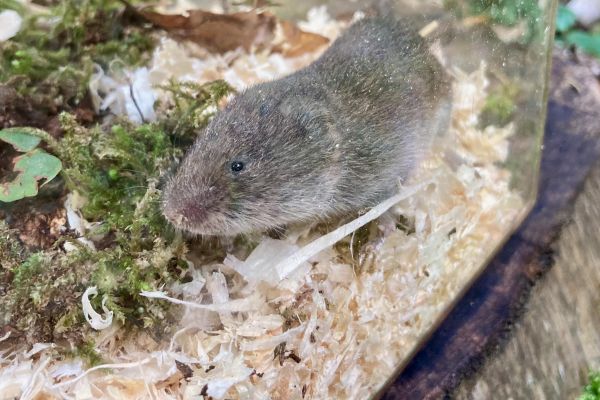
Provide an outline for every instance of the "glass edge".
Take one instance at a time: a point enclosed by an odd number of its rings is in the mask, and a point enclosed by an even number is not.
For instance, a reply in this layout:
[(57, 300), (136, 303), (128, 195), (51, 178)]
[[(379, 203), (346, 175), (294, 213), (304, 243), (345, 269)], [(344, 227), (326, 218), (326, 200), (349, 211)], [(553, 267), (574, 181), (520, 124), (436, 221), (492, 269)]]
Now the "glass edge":
[(513, 228), (509, 230), (504, 238), (498, 245), (486, 258), (480, 267), (446, 307), (442, 311), (439, 316), (421, 337), (413, 349), (399, 366), (394, 374), (376, 391), (371, 399), (380, 399), (406, 368), (412, 360), (425, 346), (435, 333), (488, 267), (491, 262), (504, 247), (509, 240), (520, 227), (535, 205), (539, 191), (539, 186), (541, 167), (541, 157), (543, 150), (543, 143), (548, 105), (553, 48), (556, 22), (556, 14), (558, 6), (558, 0), (550, 0), (548, 7), (549, 29), (543, 40), (543, 44), (545, 48), (544, 84), (541, 97), (542, 105), (539, 116), (541, 122), (538, 127), (536, 146), (538, 151), (536, 153), (533, 178), (536, 183), (531, 194), (526, 202), (525, 207), (518, 217)]
[(370, 399), (373, 400), (380, 399), (407, 367), (415, 356), (422, 350), (448, 317), (477, 281), (487, 269), (491, 262), (505, 246), (524, 221), (535, 204), (535, 201), (530, 201), (525, 204), (525, 208), (518, 216), (515, 224), (513, 228), (507, 231), (507, 234), (494, 250), (485, 258), (485, 260), (469, 279), (465, 285), (461, 288), (455, 296), (441, 311), (430, 327), (426, 329), (417, 343), (411, 351), (399, 366), (393, 376), (388, 379), (375, 393)]

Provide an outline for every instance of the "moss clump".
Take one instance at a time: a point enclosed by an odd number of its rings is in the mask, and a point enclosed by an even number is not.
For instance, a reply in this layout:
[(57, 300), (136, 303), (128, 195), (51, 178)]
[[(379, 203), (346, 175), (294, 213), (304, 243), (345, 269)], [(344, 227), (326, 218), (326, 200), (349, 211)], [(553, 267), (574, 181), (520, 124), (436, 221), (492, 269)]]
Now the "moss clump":
[(13, 283), (18, 286), (22, 286), (26, 282), (30, 281), (35, 278), (35, 276), (41, 273), (45, 264), (46, 260), (43, 253), (35, 253), (30, 256), (13, 271), (14, 273)]
[(88, 340), (77, 347), (75, 351), (71, 352), (73, 356), (78, 357), (86, 361), (89, 367), (91, 367), (102, 364), (104, 361), (101, 355), (96, 351), (94, 341)]
[[(71, 250), (67, 253), (56, 244), (52, 250), (15, 259), (6, 269), (10, 281), (0, 303), (5, 312), (4, 322), (27, 334), (31, 341), (56, 341), (63, 337), (80, 343), (89, 341), (86, 335), (89, 331), (81, 310), (81, 296), (87, 287), (96, 286), (100, 295), (90, 301), (98, 310), (103, 297), (107, 298), (106, 306), (113, 312), (116, 321), (124, 326), (152, 328), (151, 332), (158, 336), (168, 332), (173, 316), (168, 303), (152, 301), (140, 295), (141, 291), (160, 290), (185, 277), (187, 270), (185, 242), (170, 227), (161, 215), (159, 182), (176, 160), (183, 155), (184, 138), (192, 139), (198, 127), (203, 127), (216, 109), (216, 104), (227, 92), (221, 82), (198, 87), (201, 96), (193, 100), (180, 98), (175, 91), (176, 106), (162, 121), (138, 126), (122, 121), (110, 128), (80, 126), (72, 115), (63, 113), (59, 118), (65, 134), (61, 140), (51, 142), (51, 149), (63, 162), (62, 176), (69, 191), (85, 199), (81, 212), (85, 219), (97, 225), (86, 235), (95, 245), (95, 250), (67, 235), (61, 240), (70, 244)], [(172, 120), (181, 120), (190, 115), (202, 115), (203, 120), (188, 118), (189, 125), (181, 124), (179, 134), (168, 133), (164, 128)], [(12, 250), (17, 241), (0, 242), (0, 251), (19, 254), (19, 250)]]
[(114, 0), (71, 0), (51, 2), (48, 8), (36, 7), (35, 14), (29, 5), (11, 0), (0, 0), (0, 8), (13, 8), (24, 18), (22, 30), (13, 38), (0, 44), (0, 97), (9, 116), (0, 120), (0, 127), (25, 123), (37, 127), (50, 127), (63, 135), (41, 135), (49, 150), (62, 161), (61, 186), (83, 200), (79, 211), (86, 220), (95, 224), (86, 234), (87, 244), (77, 239), (74, 232), (65, 232), (49, 250), (31, 254), (22, 246), (17, 237), (4, 223), (0, 224), (0, 322), (24, 335), (30, 343), (66, 340), (80, 344), (78, 355), (86, 356), (92, 364), (100, 360), (94, 356), (90, 332), (81, 310), (81, 296), (88, 287), (96, 286), (100, 294), (90, 301), (98, 310), (103, 297), (118, 323), (129, 328), (146, 327), (155, 335), (165, 333), (173, 324), (168, 323), (173, 315), (168, 303), (152, 301), (140, 295), (140, 291), (161, 289), (185, 277), (187, 270), (185, 241), (171, 229), (160, 213), (160, 181), (216, 110), (218, 102), (232, 90), (224, 81), (203, 85), (171, 83), (164, 88), (172, 94), (174, 106), (159, 106), (159, 122), (135, 126), (123, 119), (110, 128), (82, 124), (76, 115), (80, 108), (86, 108), (89, 80), (96, 63), (105, 69), (116, 63), (131, 66), (141, 64), (148, 60), (155, 42), (149, 26), (138, 21), (128, 13), (122, 2)]
[[(14, 269), (11, 287), (3, 301), (11, 318), (9, 322), (17, 328), (47, 339), (55, 339), (57, 334), (66, 335), (83, 321), (80, 306), (80, 296), (87, 287), (98, 286), (101, 295), (108, 296), (108, 305), (122, 324), (148, 325), (165, 318), (167, 313), (139, 295), (139, 291), (157, 289), (178, 279), (180, 270), (168, 270), (170, 261), (182, 257), (185, 249), (182, 241), (170, 232), (158, 209), (159, 191), (154, 187), (157, 181), (181, 150), (173, 145), (167, 135), (155, 125), (129, 126), (125, 124), (115, 126), (107, 133), (98, 128), (86, 129), (76, 124), (73, 117), (64, 114), (61, 118), (66, 133), (56, 149), (65, 166), (64, 175), (69, 189), (76, 191), (87, 199), (82, 211), (85, 218), (100, 223), (99, 228), (89, 234), (103, 250), (94, 251), (81, 244), (73, 251), (66, 253), (58, 251), (34, 254)], [(96, 302), (98, 307), (102, 296), (97, 296)]]
[(105, 68), (112, 62), (119, 60), (128, 65), (140, 64), (145, 61), (154, 45), (154, 41), (147, 28), (141, 25), (135, 25), (128, 18), (123, 5), (119, 1), (107, 0), (69, 0), (57, 2), (44, 13), (32, 12), (20, 3), (3, 0), (0, 6), (14, 9), (24, 17), (23, 27), (15, 37), (0, 44), (0, 83), (15, 89), (36, 109), (40, 109), (50, 116), (61, 110), (71, 110), (85, 97), (89, 80), (95, 63)]
[(25, 249), (21, 246), (16, 238), (16, 231), (9, 228), (5, 221), (0, 221), (0, 274), (5, 271), (12, 270), (23, 262), (26, 257)]
[[(129, 246), (131, 230), (144, 226), (149, 236), (154, 237), (165, 233), (166, 222), (156, 217), (159, 213), (158, 204), (158, 191), (152, 189), (171, 164), (175, 158), (182, 154), (182, 150), (174, 145), (157, 124), (147, 124), (136, 127), (124, 122), (111, 128), (109, 132), (104, 132), (99, 128), (86, 129), (78, 125), (72, 116), (64, 114), (60, 118), (66, 133), (59, 146), (60, 157), (64, 165), (64, 171), (69, 189), (83, 195), (86, 199), (82, 212), (86, 219), (103, 223), (95, 234), (115, 233), (118, 244)], [(138, 210), (143, 197), (147, 197), (143, 205), (144, 210)]]
[(234, 92), (233, 88), (223, 80), (219, 80), (203, 85), (192, 82), (178, 82), (172, 81), (167, 85), (160, 87), (165, 91), (169, 92), (173, 95), (174, 103), (174, 107), (170, 110), (166, 112), (162, 121), (162, 128), (169, 132), (184, 139), (189, 139), (190, 128), (197, 129), (206, 125), (216, 109), (218, 101), (228, 95)]
[(583, 394), (577, 400), (600, 400), (600, 372), (590, 372), (588, 380), (588, 384), (584, 388)]
[(498, 126), (504, 126), (508, 123), (513, 120), (516, 109), (517, 98), (519, 94), (519, 90), (516, 85), (506, 84), (496, 88), (488, 95), (480, 117), (482, 127), (491, 125)]
[(62, 315), (63, 310), (78, 307), (80, 303), (79, 288), (85, 284), (85, 278), (89, 273), (90, 265), (86, 264), (84, 253), (66, 255), (55, 250), (42, 253), (35, 253), (28, 256), (24, 262), (12, 269), (4, 269), (2, 273), (12, 277), (5, 293), (0, 299), (4, 312), (2, 324), (11, 326), (25, 335), (32, 341), (55, 340), (54, 327)]

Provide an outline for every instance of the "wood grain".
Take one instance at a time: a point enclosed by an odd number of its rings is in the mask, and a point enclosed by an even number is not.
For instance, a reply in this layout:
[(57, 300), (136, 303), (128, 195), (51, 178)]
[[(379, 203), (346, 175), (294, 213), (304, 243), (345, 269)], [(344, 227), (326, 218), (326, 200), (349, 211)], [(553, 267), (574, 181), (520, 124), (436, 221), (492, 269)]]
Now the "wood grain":
[[(556, 54), (554, 63), (541, 169), (540, 189), (537, 203), (531, 213), (429, 340), (390, 387), (381, 395), (382, 399), (433, 399), (449, 397), (492, 399), (509, 399), (565, 398), (561, 397), (541, 397), (546, 389), (532, 381), (536, 377), (541, 379), (549, 366), (537, 368), (539, 353), (546, 351), (544, 323), (560, 327), (553, 340), (560, 340), (560, 334), (571, 327), (574, 322), (565, 317), (565, 313), (577, 314), (578, 310), (560, 307), (574, 302), (570, 300), (584, 278), (592, 286), (597, 282), (584, 274), (568, 284), (568, 269), (561, 270), (567, 277), (550, 275), (546, 280), (553, 280), (560, 293), (562, 303), (549, 303), (547, 298), (533, 297), (545, 307), (545, 319), (532, 321), (526, 334), (536, 331), (537, 336), (528, 342), (514, 342), (513, 369), (500, 356), (490, 357), (491, 361), (480, 375), (473, 375), (483, 364), (488, 355), (497, 355), (499, 345), (506, 342), (513, 323), (521, 315), (533, 284), (545, 273), (554, 262), (553, 251), (563, 229), (571, 220), (574, 210), (574, 203), (594, 165), (600, 156), (600, 89), (596, 80), (588, 69), (570, 61), (566, 55)], [(567, 385), (561, 385), (550, 378), (548, 385), (561, 394), (569, 390)], [(530, 389), (511, 387), (518, 372)], [(582, 350), (581, 340), (578, 344), (571, 344), (564, 349), (565, 355)], [(506, 390), (501, 394), (494, 392), (501, 381)], [(585, 298), (590, 287), (582, 286), (580, 291)], [(552, 367), (560, 373), (567, 368), (556, 364)], [(459, 384), (469, 376), (473, 377), (456, 391)], [(476, 397), (475, 389), (479, 390), (483, 397)], [(585, 343), (598, 344), (593, 340)], [(560, 260), (555, 271), (560, 269)]]

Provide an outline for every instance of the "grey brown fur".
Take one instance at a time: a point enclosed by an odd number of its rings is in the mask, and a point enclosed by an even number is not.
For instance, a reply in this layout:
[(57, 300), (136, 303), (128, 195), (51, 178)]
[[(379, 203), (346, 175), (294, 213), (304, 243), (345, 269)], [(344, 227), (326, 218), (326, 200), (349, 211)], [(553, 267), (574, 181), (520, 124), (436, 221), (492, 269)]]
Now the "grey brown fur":
[[(398, 182), (407, 178), (437, 132), (447, 127), (450, 101), (450, 86), (443, 70), (432, 55), (423, 39), (404, 21), (383, 17), (373, 17), (356, 22), (313, 64), (287, 77), (251, 87), (236, 97), (220, 112), (200, 135), (165, 189), (163, 209), (165, 215), (176, 227), (197, 234), (230, 235), (319, 219), (325, 219), (375, 205), (398, 189)], [(244, 162), (245, 168), (235, 174), (230, 168), (234, 161)]]

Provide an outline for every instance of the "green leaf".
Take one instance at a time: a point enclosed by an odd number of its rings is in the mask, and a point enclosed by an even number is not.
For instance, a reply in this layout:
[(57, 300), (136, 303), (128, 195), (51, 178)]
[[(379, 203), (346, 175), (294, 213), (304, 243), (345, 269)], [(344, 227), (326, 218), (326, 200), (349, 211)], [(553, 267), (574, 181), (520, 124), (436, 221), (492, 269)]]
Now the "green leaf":
[(557, 17), (556, 22), (556, 30), (561, 33), (565, 32), (572, 28), (576, 24), (577, 18), (575, 14), (568, 8), (566, 6), (560, 5), (558, 9)]
[(41, 140), (39, 137), (29, 134), (26, 129), (20, 128), (7, 128), (9, 129), (0, 130), (0, 140), (10, 144), (18, 151), (23, 152), (27, 152), (32, 150), (37, 147)]
[(592, 34), (579, 30), (569, 32), (566, 36), (566, 42), (571, 45), (574, 45), (580, 48), (584, 51), (588, 53), (597, 57), (600, 57), (600, 34)]
[(14, 171), (19, 174), (10, 182), (0, 184), (0, 201), (7, 202), (12, 202), (27, 197), (35, 196), (38, 192), (38, 181), (45, 180), (44, 184), (50, 181), (59, 174), (62, 168), (62, 164), (60, 160), (40, 149), (36, 149), (16, 158), (15, 157)]

